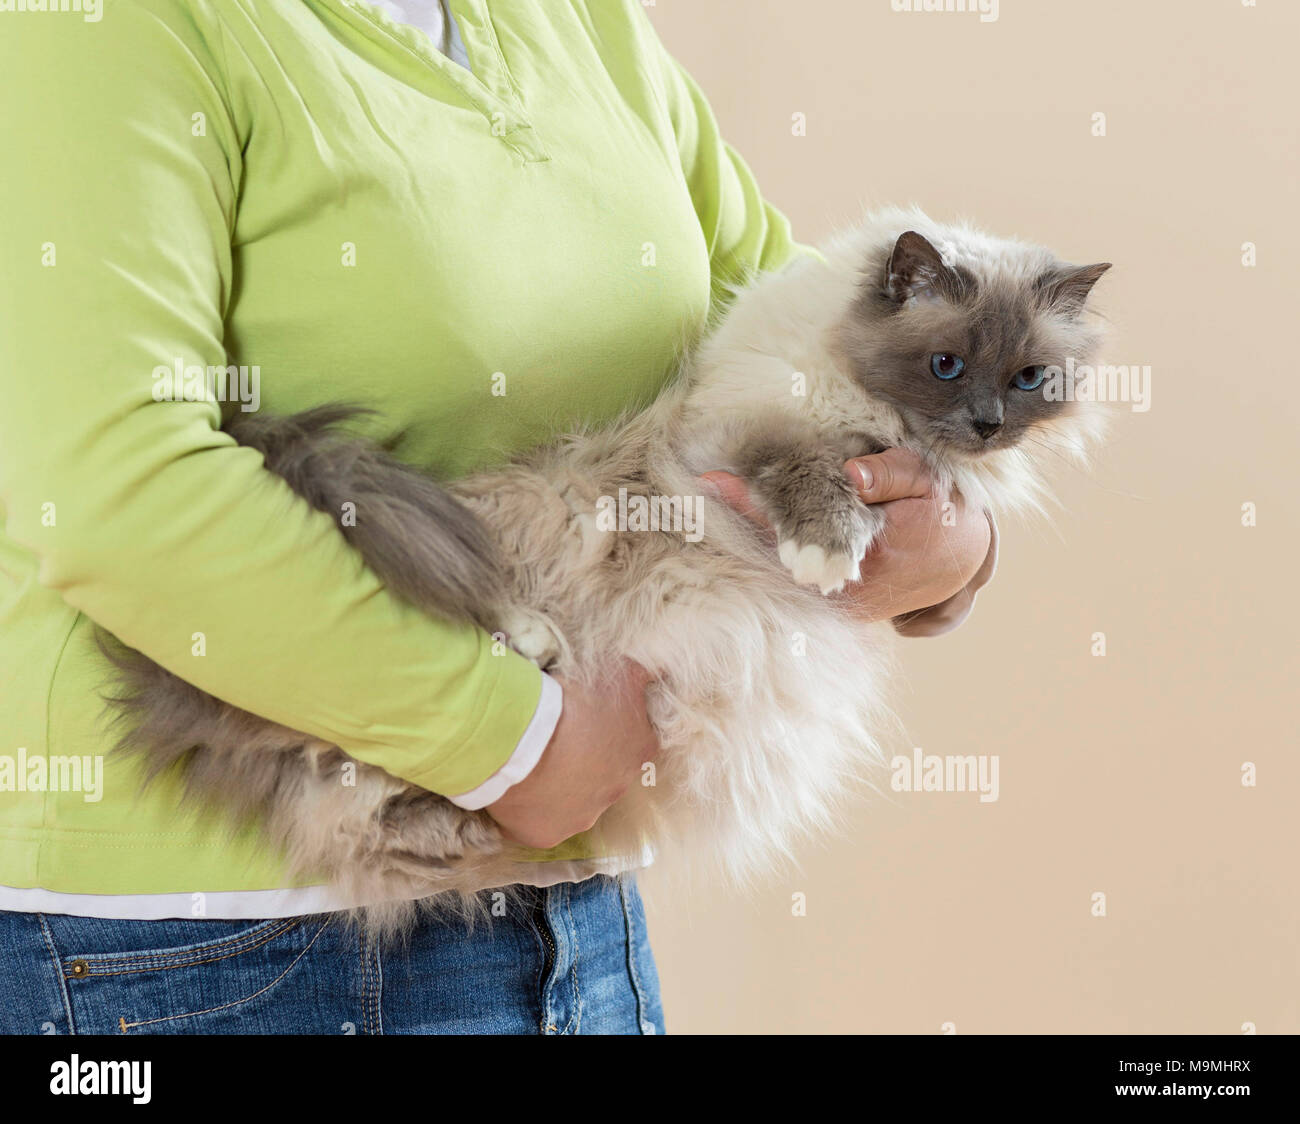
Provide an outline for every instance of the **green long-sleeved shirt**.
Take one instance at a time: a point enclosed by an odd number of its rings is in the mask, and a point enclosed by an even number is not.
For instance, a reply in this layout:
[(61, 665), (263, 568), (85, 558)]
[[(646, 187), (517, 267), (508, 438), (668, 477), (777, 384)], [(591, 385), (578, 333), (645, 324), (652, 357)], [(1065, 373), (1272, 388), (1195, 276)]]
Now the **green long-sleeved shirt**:
[[(99, 895), (256, 889), (284, 885), (281, 862), (250, 829), (235, 836), (179, 807), (174, 777), (142, 791), (136, 762), (111, 755), (101, 696), (108, 671), (93, 641), (93, 622), (214, 696), (337, 744), (350, 754), (433, 791), (457, 793), (477, 786), (509, 757), (538, 702), (539, 672), (477, 630), (432, 621), (393, 597), (350, 549), (332, 518), (314, 511), (219, 430), (222, 403), (163, 379), (162, 370), (242, 366), (262, 408), (279, 414), (342, 398), (376, 408), (375, 436), (402, 432), (398, 455), (454, 475), (499, 461), (580, 421), (599, 422), (654, 394), (726, 281), (783, 263), (795, 249), (783, 218), (764, 203), (747, 168), (723, 142), (701, 94), (659, 45), (636, 0), (450, 0), (473, 71), (442, 57), (424, 36), (353, 0), (106, 0), (98, 22), (77, 13), (9, 13), (0, 26), (0, 67), (11, 95), (0, 119), (5, 172), (0, 210), (0, 885)], [(104, 756), (100, 792), (39, 790), (33, 759)]]

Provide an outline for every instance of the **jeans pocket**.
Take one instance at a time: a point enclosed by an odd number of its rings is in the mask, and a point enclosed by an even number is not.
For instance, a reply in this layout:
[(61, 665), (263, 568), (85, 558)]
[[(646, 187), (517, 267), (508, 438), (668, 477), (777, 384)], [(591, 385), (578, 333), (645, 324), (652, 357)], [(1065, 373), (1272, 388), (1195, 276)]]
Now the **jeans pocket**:
[(269, 1024), (285, 1030), (284, 1009), (272, 1021), (270, 1009), (318, 966), (309, 956), (331, 924), (329, 917), (304, 917), (242, 922), (210, 920), (122, 921), (48, 916), (57, 963), (75, 1033), (259, 1033)]

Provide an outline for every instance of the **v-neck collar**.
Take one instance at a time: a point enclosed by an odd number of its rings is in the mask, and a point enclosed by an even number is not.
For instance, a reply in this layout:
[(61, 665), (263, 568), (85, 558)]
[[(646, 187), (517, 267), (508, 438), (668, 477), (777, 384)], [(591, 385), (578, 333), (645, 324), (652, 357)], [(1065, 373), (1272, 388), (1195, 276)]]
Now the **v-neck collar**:
[(486, 0), (448, 0), (447, 7), (456, 24), (470, 63), (468, 69), (442, 53), (420, 29), (396, 22), (366, 0), (314, 0), (329, 9), (373, 42), (415, 58), (429, 83), (414, 81), (409, 84), (435, 97), (444, 94), (448, 84), (483, 114), (488, 129), (528, 161), (546, 161), (550, 157), (537, 137), (504, 59)]

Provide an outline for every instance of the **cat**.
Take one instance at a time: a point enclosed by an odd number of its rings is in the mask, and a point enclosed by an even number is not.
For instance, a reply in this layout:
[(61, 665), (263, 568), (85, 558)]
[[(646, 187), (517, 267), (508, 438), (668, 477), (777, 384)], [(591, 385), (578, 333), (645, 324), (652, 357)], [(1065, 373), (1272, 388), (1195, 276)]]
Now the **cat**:
[[(347, 431), (353, 408), (327, 405), (288, 418), (240, 414), (225, 427), (316, 509), (336, 515), (353, 503), (357, 520), (341, 530), (393, 592), (435, 617), (506, 633), (513, 647), (548, 671), (593, 687), (626, 657), (652, 673), (646, 706), (663, 746), (652, 784), (633, 784), (591, 833), (602, 858), (542, 867), (522, 859), (485, 811), (467, 811), (312, 738), (227, 705), (116, 642), (108, 646), (123, 687), (111, 702), (127, 728), (121, 747), (144, 754), (150, 775), (178, 767), (193, 796), (241, 821), (255, 816), (298, 874), (325, 877), (379, 925), (402, 925), (419, 899), (468, 898), (484, 888), (589, 875), (655, 847), (743, 881), (789, 855), (801, 837), (830, 825), (852, 781), (880, 757), (892, 629), (854, 617), (836, 593), (851, 581), (885, 522), (879, 508), (862, 504), (844, 473), (845, 460), (893, 446), (916, 450), (941, 486), (994, 514), (1040, 507), (1047, 455), (1082, 456), (1103, 432), (1097, 407), (1045, 391), (1069, 359), (1086, 364), (1103, 338), (1086, 298), (1109, 264), (1070, 266), (1042, 248), (931, 220), (918, 210), (887, 209), (811, 255), (738, 288), (725, 314), (686, 359), (675, 381), (645, 410), (601, 430), (566, 437), (497, 469), (444, 486)], [(617, 496), (697, 501), (703, 535), (611, 528), (600, 505)], [(740, 474), (775, 533), (776, 548), (756, 525), (701, 489), (698, 475), (717, 468)]]

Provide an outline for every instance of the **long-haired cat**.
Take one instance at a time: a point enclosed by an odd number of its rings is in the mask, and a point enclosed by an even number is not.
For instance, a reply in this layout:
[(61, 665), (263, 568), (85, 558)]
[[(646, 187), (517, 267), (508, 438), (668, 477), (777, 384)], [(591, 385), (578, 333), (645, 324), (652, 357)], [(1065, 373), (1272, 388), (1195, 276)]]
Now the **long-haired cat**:
[[(602, 817), (593, 840), (608, 859), (639, 855), (646, 841), (744, 878), (787, 854), (800, 835), (827, 824), (848, 783), (879, 751), (890, 625), (859, 622), (832, 593), (854, 579), (884, 517), (859, 501), (843, 473), (844, 460), (895, 445), (914, 449), (968, 503), (999, 513), (1035, 505), (1042, 492), (1041, 452), (1081, 451), (1098, 432), (1096, 409), (1047, 392), (1068, 359), (1086, 363), (1101, 338), (1085, 299), (1108, 265), (1070, 266), (1038, 247), (932, 221), (918, 211), (881, 211), (824, 250), (744, 287), (670, 387), (645, 411), (605, 430), (566, 438), (502, 468), (443, 486), (346, 432), (347, 408), (324, 407), (285, 419), (242, 414), (226, 428), (316, 508), (335, 515), (355, 504), (356, 524), (341, 530), (392, 590), (432, 615), (507, 633), (516, 649), (558, 675), (594, 686), (626, 657), (654, 675), (647, 706), (663, 746), (653, 785), (637, 785)], [(200, 801), (260, 820), (298, 873), (325, 877), (380, 919), (397, 920), (415, 899), (538, 879), (486, 813), (467, 811), (367, 764), (355, 763), (355, 784), (341, 783), (346, 757), (339, 749), (225, 704), (127, 649), (113, 652), (125, 685), (115, 703), (131, 729), (123, 744), (147, 755), (153, 772), (175, 765)], [(610, 527), (601, 507), (622, 494), (670, 513), (683, 501), (701, 502), (701, 535)], [(739, 473), (776, 532), (777, 548), (754, 524), (701, 492), (698, 475), (714, 468)], [(577, 860), (564, 869), (573, 879), (606, 867), (603, 861)]]

